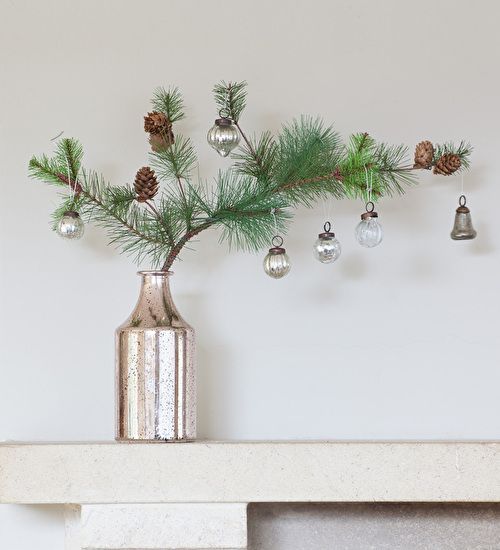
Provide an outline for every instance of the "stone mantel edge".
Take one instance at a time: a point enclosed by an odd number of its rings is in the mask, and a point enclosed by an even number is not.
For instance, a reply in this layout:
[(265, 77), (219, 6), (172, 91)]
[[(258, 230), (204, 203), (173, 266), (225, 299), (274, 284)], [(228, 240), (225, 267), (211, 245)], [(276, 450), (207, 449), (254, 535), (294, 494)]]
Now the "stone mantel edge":
[(225, 442), (197, 441), (190, 443), (0, 443), (0, 503), (43, 504), (60, 504), (66, 507), (66, 550), (121, 549), (246, 549), (246, 504), (253, 502), (500, 502), (500, 441), (373, 441)]
[(500, 442), (378, 441), (296, 441), (219, 442), (197, 441), (189, 443), (9, 443), (0, 444), (0, 503), (58, 504), (128, 503), (201, 502), (322, 502), (357, 501), (462, 502), (500, 502)]

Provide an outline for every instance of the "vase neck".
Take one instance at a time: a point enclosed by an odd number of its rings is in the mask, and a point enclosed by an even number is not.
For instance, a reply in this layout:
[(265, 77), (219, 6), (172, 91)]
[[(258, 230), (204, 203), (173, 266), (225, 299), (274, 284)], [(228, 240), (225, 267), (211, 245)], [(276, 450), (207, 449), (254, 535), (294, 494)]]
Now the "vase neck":
[(139, 328), (172, 327), (183, 327), (188, 326), (179, 314), (172, 299), (169, 282), (172, 273), (164, 271), (142, 271), (138, 273), (141, 278), (141, 287), (138, 301), (132, 313), (127, 322), (128, 326), (135, 326)]

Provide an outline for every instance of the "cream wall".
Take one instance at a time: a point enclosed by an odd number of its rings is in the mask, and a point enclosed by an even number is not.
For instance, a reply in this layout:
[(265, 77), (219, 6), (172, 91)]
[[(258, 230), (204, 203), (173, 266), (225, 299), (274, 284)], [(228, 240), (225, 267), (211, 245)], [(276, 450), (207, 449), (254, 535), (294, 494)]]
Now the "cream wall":
[[(242, 122), (249, 133), (274, 128), (298, 114), (320, 114), (341, 132), (367, 131), (380, 140), (413, 144), (422, 139), (469, 139), (474, 143), (473, 169), (464, 181), (479, 238), (471, 242), (454, 242), (448, 237), (460, 188), (459, 178), (438, 178), (423, 173), (420, 185), (402, 198), (383, 200), (378, 208), (386, 237), (379, 249), (362, 250), (352, 236), (363, 204), (343, 202), (329, 206), (344, 253), (334, 266), (319, 265), (311, 256), (311, 244), (324, 222), (323, 207), (301, 211), (285, 241), (294, 265), (291, 274), (279, 283), (264, 276), (261, 255), (228, 253), (215, 234), (206, 234), (175, 268), (174, 295), (181, 313), (197, 329), (199, 358), (199, 430), (201, 438), (350, 438), (475, 439), (500, 437), (498, 314), (500, 254), (497, 231), (500, 196), (498, 103), (500, 95), (498, 22), (500, 3), (489, 1), (265, 1), (16, 1), (0, 0), (2, 84), (0, 88), (1, 230), (1, 367), (0, 440), (108, 440), (113, 438), (113, 330), (129, 314), (138, 293), (134, 264), (108, 247), (100, 230), (89, 227), (83, 241), (70, 244), (59, 239), (49, 230), (48, 217), (56, 202), (54, 189), (27, 179), (26, 165), (31, 154), (51, 151), (50, 139), (61, 131), (80, 138), (86, 147), (86, 164), (103, 171), (113, 182), (130, 182), (136, 170), (147, 162), (147, 144), (141, 122), (154, 86), (176, 84), (185, 94), (188, 116), (179, 129), (193, 137), (200, 151), (200, 175), (209, 177), (228, 164), (207, 147), (205, 135), (215, 116), (210, 87), (220, 79), (249, 81), (249, 105)], [(63, 534), (59, 510), (4, 507), (0, 508), (0, 549), (61, 550)]]

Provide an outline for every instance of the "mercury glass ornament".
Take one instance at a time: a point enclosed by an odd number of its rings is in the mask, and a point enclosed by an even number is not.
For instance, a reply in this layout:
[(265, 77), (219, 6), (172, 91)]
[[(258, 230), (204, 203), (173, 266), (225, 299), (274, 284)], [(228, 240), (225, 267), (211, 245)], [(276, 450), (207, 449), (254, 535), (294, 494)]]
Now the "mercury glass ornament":
[(367, 248), (372, 248), (382, 243), (383, 235), (382, 227), (378, 221), (378, 213), (374, 211), (374, 204), (370, 201), (366, 206), (366, 211), (361, 216), (361, 220), (355, 230), (355, 236), (359, 244)]
[(340, 257), (341, 251), (341, 244), (335, 236), (335, 233), (331, 231), (331, 223), (327, 221), (324, 225), (324, 232), (319, 234), (317, 239), (313, 247), (313, 252), (316, 259), (322, 263), (332, 263)]
[(66, 239), (79, 239), (83, 236), (84, 232), (84, 225), (83, 221), (77, 211), (68, 211), (64, 213), (56, 228), (58, 235)]
[(214, 126), (209, 131), (207, 135), (207, 141), (221, 156), (226, 157), (238, 145), (240, 138), (238, 130), (230, 118), (224, 117), (215, 120)]
[(472, 224), (471, 216), (469, 208), (466, 205), (466, 197), (462, 194), (459, 199), (459, 206), (456, 210), (454, 225), (450, 235), (453, 240), (468, 240), (476, 238), (477, 233)]
[(269, 249), (269, 251), (265, 258), (263, 263), (266, 274), (275, 279), (279, 279), (287, 275), (291, 268), (290, 261), (285, 249), (282, 247), (283, 241), (282, 237), (275, 236), (272, 241), (273, 247)]

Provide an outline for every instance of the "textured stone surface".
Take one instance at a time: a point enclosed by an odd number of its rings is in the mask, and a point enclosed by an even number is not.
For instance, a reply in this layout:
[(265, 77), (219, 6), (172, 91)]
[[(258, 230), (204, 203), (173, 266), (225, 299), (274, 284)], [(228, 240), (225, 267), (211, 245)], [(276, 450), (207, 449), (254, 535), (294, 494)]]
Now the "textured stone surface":
[(178, 549), (200, 550), (219, 549), (247, 549), (247, 527), (246, 504), (125, 504), (123, 505), (86, 505), (81, 507), (81, 514), (78, 508), (68, 506), (66, 512), (66, 550), (117, 550), (128, 549), (155, 550)]
[(248, 550), (476, 550), (500, 550), (500, 504), (403, 504), (385, 503), (369, 504), (337, 503), (333, 504), (254, 504), (249, 507), (249, 541)]
[(71, 504), (155, 502), (260, 502), (425, 501), (500, 501), (500, 443), (406, 442), (293, 442), (220, 443), (199, 441), (195, 443), (166, 444), (114, 443), (86, 444), (0, 444), (0, 503), (54, 503)]

